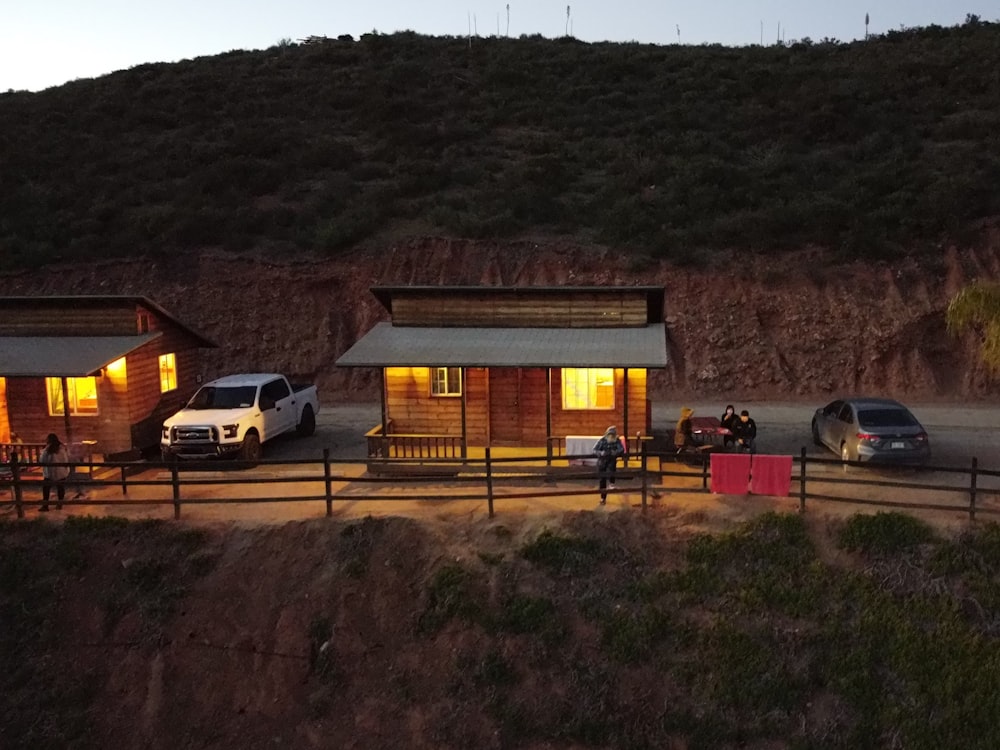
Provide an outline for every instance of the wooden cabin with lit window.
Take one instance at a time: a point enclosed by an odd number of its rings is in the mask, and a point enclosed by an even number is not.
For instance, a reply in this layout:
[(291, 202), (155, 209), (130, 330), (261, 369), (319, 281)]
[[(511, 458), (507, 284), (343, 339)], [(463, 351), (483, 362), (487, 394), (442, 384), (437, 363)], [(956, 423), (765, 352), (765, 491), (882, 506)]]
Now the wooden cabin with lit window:
[(157, 445), (163, 420), (184, 404), (197, 388), (198, 349), (217, 346), (145, 296), (50, 296), (46, 297), (0, 297), (0, 444), (22, 443), (29, 445), (43, 443), (48, 433), (54, 433), (70, 445), (86, 444), (91, 452), (110, 458), (135, 456), (139, 450)]
[(466, 457), (470, 446), (524, 446), (572, 453), (572, 436), (600, 436), (610, 424), (631, 440), (651, 433), (651, 407), (647, 395), (647, 369), (667, 367), (666, 335), (663, 317), (664, 293), (662, 287), (531, 287), (409, 286), (405, 287), (375, 287), (371, 291), (389, 313), (390, 321), (379, 323), (336, 361), (339, 367), (378, 367), (382, 375), (382, 422), (368, 434), (369, 456), (386, 458), (420, 456)]

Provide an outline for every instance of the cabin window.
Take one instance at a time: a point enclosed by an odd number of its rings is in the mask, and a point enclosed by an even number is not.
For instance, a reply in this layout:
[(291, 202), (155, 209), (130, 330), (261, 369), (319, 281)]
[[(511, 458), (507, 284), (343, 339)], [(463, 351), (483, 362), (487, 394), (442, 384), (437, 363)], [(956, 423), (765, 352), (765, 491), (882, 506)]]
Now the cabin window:
[(614, 372), (613, 368), (562, 368), (562, 404), (564, 410), (613, 409), (615, 405)]
[[(66, 378), (70, 414), (76, 416), (96, 416), (98, 412), (97, 382), (95, 377)], [(46, 383), (49, 412), (49, 416), (63, 416), (65, 412), (63, 398), (61, 378), (48, 377)]]
[(461, 368), (453, 367), (436, 367), (431, 369), (431, 394), (434, 396), (460, 396), (462, 384), (461, 373)]
[(160, 384), (161, 393), (165, 393), (177, 388), (177, 380), (176, 359), (174, 353), (159, 355), (159, 362)]

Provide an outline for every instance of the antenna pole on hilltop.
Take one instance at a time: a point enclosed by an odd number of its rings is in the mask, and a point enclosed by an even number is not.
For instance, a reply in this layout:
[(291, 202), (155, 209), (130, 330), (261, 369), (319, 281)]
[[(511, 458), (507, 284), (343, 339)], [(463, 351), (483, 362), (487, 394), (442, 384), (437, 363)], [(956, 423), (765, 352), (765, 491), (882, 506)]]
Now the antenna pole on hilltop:
[(569, 34), (569, 26), (570, 20), (571, 6), (567, 4), (566, 10), (566, 14), (565, 35), (568, 36)]
[(468, 46), (471, 50), (472, 43), (472, 39), (471, 12), (467, 11), (468, 35)]
[(510, 5), (508, 2), (506, 5), (506, 36), (509, 37), (510, 13)]
[(869, 24), (870, 20), (869, 15), (866, 11), (865, 20), (865, 40), (867, 41), (869, 38)]
[(680, 44), (681, 35), (681, 31), (679, 25), (679, 24), (676, 25), (677, 43)]
[(764, 27), (763, 20), (761, 20), (760, 23), (760, 46), (763, 46), (763, 41)]

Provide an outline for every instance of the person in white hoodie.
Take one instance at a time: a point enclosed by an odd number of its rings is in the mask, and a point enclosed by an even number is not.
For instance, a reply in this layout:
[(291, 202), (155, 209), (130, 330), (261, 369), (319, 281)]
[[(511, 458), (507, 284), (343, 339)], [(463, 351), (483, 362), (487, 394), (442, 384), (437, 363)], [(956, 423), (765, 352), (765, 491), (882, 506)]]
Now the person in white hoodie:
[(47, 512), (52, 487), (55, 486), (57, 499), (56, 510), (61, 509), (62, 503), (65, 498), (65, 482), (70, 473), (69, 458), (66, 448), (61, 442), (56, 434), (50, 433), (46, 439), (46, 445), (41, 454), (40, 459), (43, 477), (42, 492), (42, 504), (39, 509), (42, 512)]

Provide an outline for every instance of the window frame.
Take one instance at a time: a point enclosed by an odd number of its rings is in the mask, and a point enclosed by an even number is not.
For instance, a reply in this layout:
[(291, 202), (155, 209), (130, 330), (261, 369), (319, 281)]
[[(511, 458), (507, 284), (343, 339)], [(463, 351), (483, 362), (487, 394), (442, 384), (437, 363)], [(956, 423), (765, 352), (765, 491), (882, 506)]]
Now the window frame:
[[(100, 402), (97, 379), (94, 375), (87, 377), (67, 377), (67, 397), (70, 403), (69, 415), (75, 417), (96, 417), (100, 415)], [(56, 407), (55, 395), (61, 402), (63, 395), (60, 377), (44, 377), (48, 416), (53, 417), (60, 417), (65, 415), (65, 411)], [(93, 381), (93, 387), (95, 407), (92, 411), (79, 411), (79, 392), (76, 381)]]
[[(616, 407), (617, 395), (616, 391), (615, 368), (571, 367), (566, 367), (560, 369), (560, 378), (561, 402), (563, 411), (613, 411)], [(572, 396), (579, 398), (579, 377), (568, 377), (578, 372), (587, 372), (586, 395), (584, 401), (585, 405), (575, 405), (570, 403), (570, 383), (573, 388)], [(599, 380), (603, 378), (610, 378), (610, 386), (603, 386), (610, 389), (610, 405), (599, 405), (600, 399), (597, 391), (602, 387)]]
[[(439, 366), (429, 367), (429, 384), (430, 396), (433, 398), (456, 398), (462, 396), (464, 376), (463, 375), (463, 368), (459, 367)], [(444, 374), (444, 391), (438, 391), (440, 381), (438, 375), (443, 372)], [(451, 376), (451, 370), (455, 375), (454, 382)]]
[[(160, 384), (160, 390), (161, 394), (177, 390), (178, 386), (176, 355), (175, 351), (158, 355), (158, 365)], [(164, 388), (165, 362), (170, 362), (170, 367), (166, 369), (167, 383), (170, 387)]]

